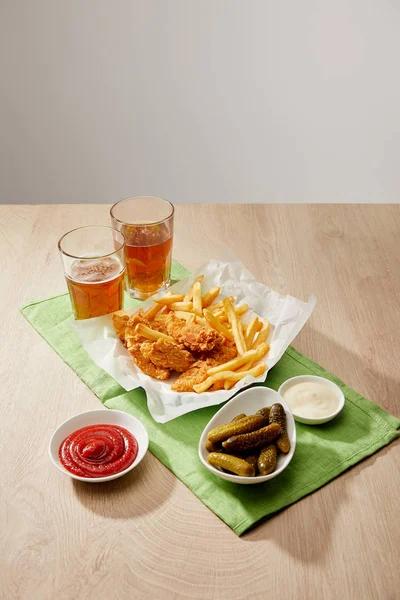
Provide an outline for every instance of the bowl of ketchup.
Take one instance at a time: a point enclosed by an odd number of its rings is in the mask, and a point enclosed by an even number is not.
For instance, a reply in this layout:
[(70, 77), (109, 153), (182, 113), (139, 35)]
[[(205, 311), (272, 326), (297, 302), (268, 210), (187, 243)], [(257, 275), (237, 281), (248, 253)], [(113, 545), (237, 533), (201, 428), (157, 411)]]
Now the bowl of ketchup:
[(147, 432), (143, 424), (136, 418), (124, 412), (116, 410), (100, 409), (77, 414), (60, 425), (54, 433), (49, 444), (49, 452), (51, 460), (58, 469), (65, 474), (77, 480), (95, 483), (113, 480), (126, 474), (140, 463), (147, 451), (149, 441)]

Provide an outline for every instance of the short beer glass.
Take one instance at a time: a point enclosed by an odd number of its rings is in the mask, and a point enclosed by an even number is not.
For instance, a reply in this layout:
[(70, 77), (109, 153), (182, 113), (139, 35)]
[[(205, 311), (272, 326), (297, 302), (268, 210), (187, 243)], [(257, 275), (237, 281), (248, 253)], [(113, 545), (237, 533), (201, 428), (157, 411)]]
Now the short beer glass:
[(76, 319), (86, 319), (103, 315), (123, 309), (124, 279), (125, 272), (124, 259), (124, 238), (122, 233), (110, 227), (100, 226), (89, 226), (75, 229), (65, 234), (59, 241), (58, 245), (73, 309)]

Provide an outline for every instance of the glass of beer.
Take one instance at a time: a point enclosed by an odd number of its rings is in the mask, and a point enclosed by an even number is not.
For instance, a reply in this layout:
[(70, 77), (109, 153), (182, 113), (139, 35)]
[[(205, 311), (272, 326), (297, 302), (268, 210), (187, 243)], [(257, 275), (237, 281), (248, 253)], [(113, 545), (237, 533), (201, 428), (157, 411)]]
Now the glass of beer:
[(124, 263), (124, 237), (122, 233), (110, 227), (102, 226), (88, 226), (75, 229), (67, 233), (60, 239), (58, 244), (71, 301), (76, 320), (86, 319), (103, 315), (122, 309), (123, 305), (124, 283), (125, 268)]
[(135, 197), (122, 200), (113, 205), (110, 212), (111, 216), (112, 226), (122, 232), (125, 238), (125, 260), (126, 264), (125, 287), (128, 293), (134, 298), (145, 299), (170, 285), (170, 278), (172, 254), (174, 207), (169, 201), (154, 197)]

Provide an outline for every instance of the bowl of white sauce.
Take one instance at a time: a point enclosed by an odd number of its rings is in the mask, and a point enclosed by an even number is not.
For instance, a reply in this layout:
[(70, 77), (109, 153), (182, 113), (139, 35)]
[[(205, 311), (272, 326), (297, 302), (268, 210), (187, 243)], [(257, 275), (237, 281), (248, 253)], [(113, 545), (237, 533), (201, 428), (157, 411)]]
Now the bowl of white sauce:
[(309, 375), (304, 375), (291, 378), (285, 381), (280, 387), (278, 392), (284, 399), (289, 406), (295, 420), (301, 423), (315, 425), (325, 423), (335, 418), (342, 411), (345, 401), (345, 397), (341, 388), (331, 381), (322, 377)]

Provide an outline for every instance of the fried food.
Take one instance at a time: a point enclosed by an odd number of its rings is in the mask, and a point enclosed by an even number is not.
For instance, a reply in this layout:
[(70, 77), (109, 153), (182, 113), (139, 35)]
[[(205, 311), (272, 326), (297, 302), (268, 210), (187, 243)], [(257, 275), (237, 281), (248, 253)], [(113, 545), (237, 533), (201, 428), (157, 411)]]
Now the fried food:
[[(244, 364), (235, 370), (238, 373), (247, 370), (251, 369), (255, 363), (266, 355), (270, 348), (268, 344), (263, 341), (256, 350), (256, 354), (254, 358), (249, 362)], [(236, 381), (235, 379), (227, 379), (224, 383), (224, 389), (229, 390), (235, 385)], [(252, 351), (252, 350), (245, 352), (245, 355)]]
[(125, 332), (129, 318), (128, 314), (121, 310), (121, 311), (116, 312), (112, 315), (113, 325), (118, 337), (125, 343)]
[(149, 320), (151, 320), (160, 312), (163, 307), (163, 305), (156, 303), (154, 303), (152, 307), (151, 307), (144, 313), (144, 317)]
[(202, 282), (204, 278), (204, 275), (200, 275), (194, 280), (192, 284), (184, 298), (184, 301), (190, 301), (193, 299), (193, 295), (194, 287), (196, 282)]
[(264, 319), (262, 327), (253, 343), (252, 348), (257, 348), (261, 345), (260, 344), (266, 341), (268, 337), (270, 329), (270, 324), (268, 320), (269, 319)]
[(173, 313), (170, 313), (166, 322), (166, 327), (169, 335), (173, 337), (177, 342), (182, 344), (190, 350), (196, 352), (209, 351), (213, 350), (216, 346), (223, 344), (224, 340), (223, 336), (218, 332), (213, 329), (209, 329), (197, 324), (198, 323), (189, 324), (175, 317)]
[(196, 281), (193, 286), (193, 311), (198, 317), (202, 317), (203, 311), (202, 304), (201, 283), (200, 281)]
[(113, 316), (113, 324), (117, 335), (127, 349), (135, 363), (144, 373), (161, 380), (167, 379), (173, 371), (181, 374), (171, 386), (173, 390), (182, 392), (227, 390), (234, 386), (236, 382), (247, 375), (259, 376), (265, 369), (265, 364), (257, 363), (270, 348), (266, 342), (269, 330), (269, 323), (265, 319), (263, 326), (258, 317), (254, 317), (249, 324), (244, 326), (241, 317), (248, 309), (247, 303), (236, 307), (232, 296), (216, 301), (221, 289), (216, 286), (202, 293), (202, 283), (204, 276), (200, 275), (192, 283), (186, 294), (169, 292), (153, 299), (153, 304), (145, 312), (141, 309), (135, 314), (131, 316), (123, 311), (116, 312)]
[(216, 347), (210, 352), (206, 354), (204, 353), (202, 357), (204, 359), (208, 358), (209, 363), (211, 367), (215, 367), (231, 360), (237, 356), (237, 351), (235, 345), (228, 342), (223, 343), (225, 344)]
[[(143, 316), (143, 313), (139, 312), (128, 319), (125, 329), (124, 343), (136, 366), (147, 375), (160, 380), (164, 380), (170, 378), (170, 370), (157, 366), (148, 359), (143, 356), (140, 349), (142, 343), (147, 340), (137, 331), (137, 326), (141, 325), (147, 328), (149, 323)], [(152, 325), (156, 324), (153, 320)]]
[(216, 382), (222, 379), (225, 380), (229, 379), (236, 382), (242, 379), (247, 376), (259, 377), (264, 373), (265, 369), (265, 363), (261, 363), (249, 370), (239, 372), (229, 371), (224, 371), (210, 376), (203, 382), (194, 386), (194, 390), (198, 393), (204, 392)]
[(220, 292), (220, 287), (213, 287), (203, 296), (202, 301), (203, 310), (205, 308), (206, 308), (211, 305)]
[(256, 333), (261, 330), (262, 325), (257, 316), (255, 316), (251, 322), (249, 324), (244, 334), (245, 342), (247, 350), (249, 350), (252, 346)]
[(234, 371), (239, 367), (251, 361), (253, 362), (256, 358), (257, 354), (257, 350), (251, 350), (246, 352), (242, 355), (235, 358), (219, 365), (209, 369), (208, 374), (209, 375), (228, 370)]
[(191, 302), (185, 302), (181, 301), (183, 302), (175, 302), (169, 305), (169, 309), (176, 311), (183, 311), (190, 312), (193, 308), (193, 303)]
[(237, 316), (240, 316), (247, 312), (248, 308), (248, 304), (244, 304), (234, 308), (234, 311)]
[(174, 339), (170, 336), (167, 335), (142, 323), (138, 323), (135, 328), (135, 332), (143, 337), (152, 341), (156, 341), (160, 339), (168, 340), (170, 342), (174, 342)]
[[(210, 352), (205, 352), (201, 353), (199, 360), (187, 371), (181, 374), (171, 386), (171, 390), (182, 392), (194, 392), (194, 386), (201, 383), (207, 379), (208, 375), (208, 370), (213, 367), (228, 361), (235, 357), (237, 353), (234, 345), (222, 345), (215, 348)], [(209, 391), (215, 391), (223, 389), (223, 380), (214, 382)]]
[(173, 370), (179, 372), (183, 372), (188, 370), (195, 363), (195, 359), (190, 352), (180, 345), (174, 342), (161, 338), (154, 343), (150, 342), (146, 342), (142, 343), (140, 349), (144, 357), (151, 360), (155, 365), (163, 368)]
[(229, 298), (225, 298), (223, 301), (224, 308), (229, 321), (232, 327), (232, 331), (238, 352), (238, 354), (242, 354), (246, 351), (246, 347), (243, 335), (243, 331), (239, 327), (239, 323), (238, 319), (231, 302)]
[(158, 304), (166, 305), (170, 305), (176, 302), (179, 302), (184, 300), (184, 295), (182, 294), (167, 294), (159, 298), (155, 298), (154, 301)]
[(194, 392), (194, 386), (204, 381), (207, 377), (207, 371), (210, 366), (207, 360), (199, 360), (189, 369), (185, 372), (181, 374), (171, 386), (171, 389), (178, 392)]
[(228, 330), (210, 310), (204, 309), (204, 316), (207, 321), (213, 328), (221, 333), (227, 340), (233, 341), (234, 337), (231, 331)]
[(128, 350), (135, 364), (139, 367), (141, 371), (153, 378), (161, 380), (167, 380), (170, 376), (170, 370), (156, 365), (150, 360), (143, 355), (140, 348), (142, 343), (135, 343), (128, 346)]

